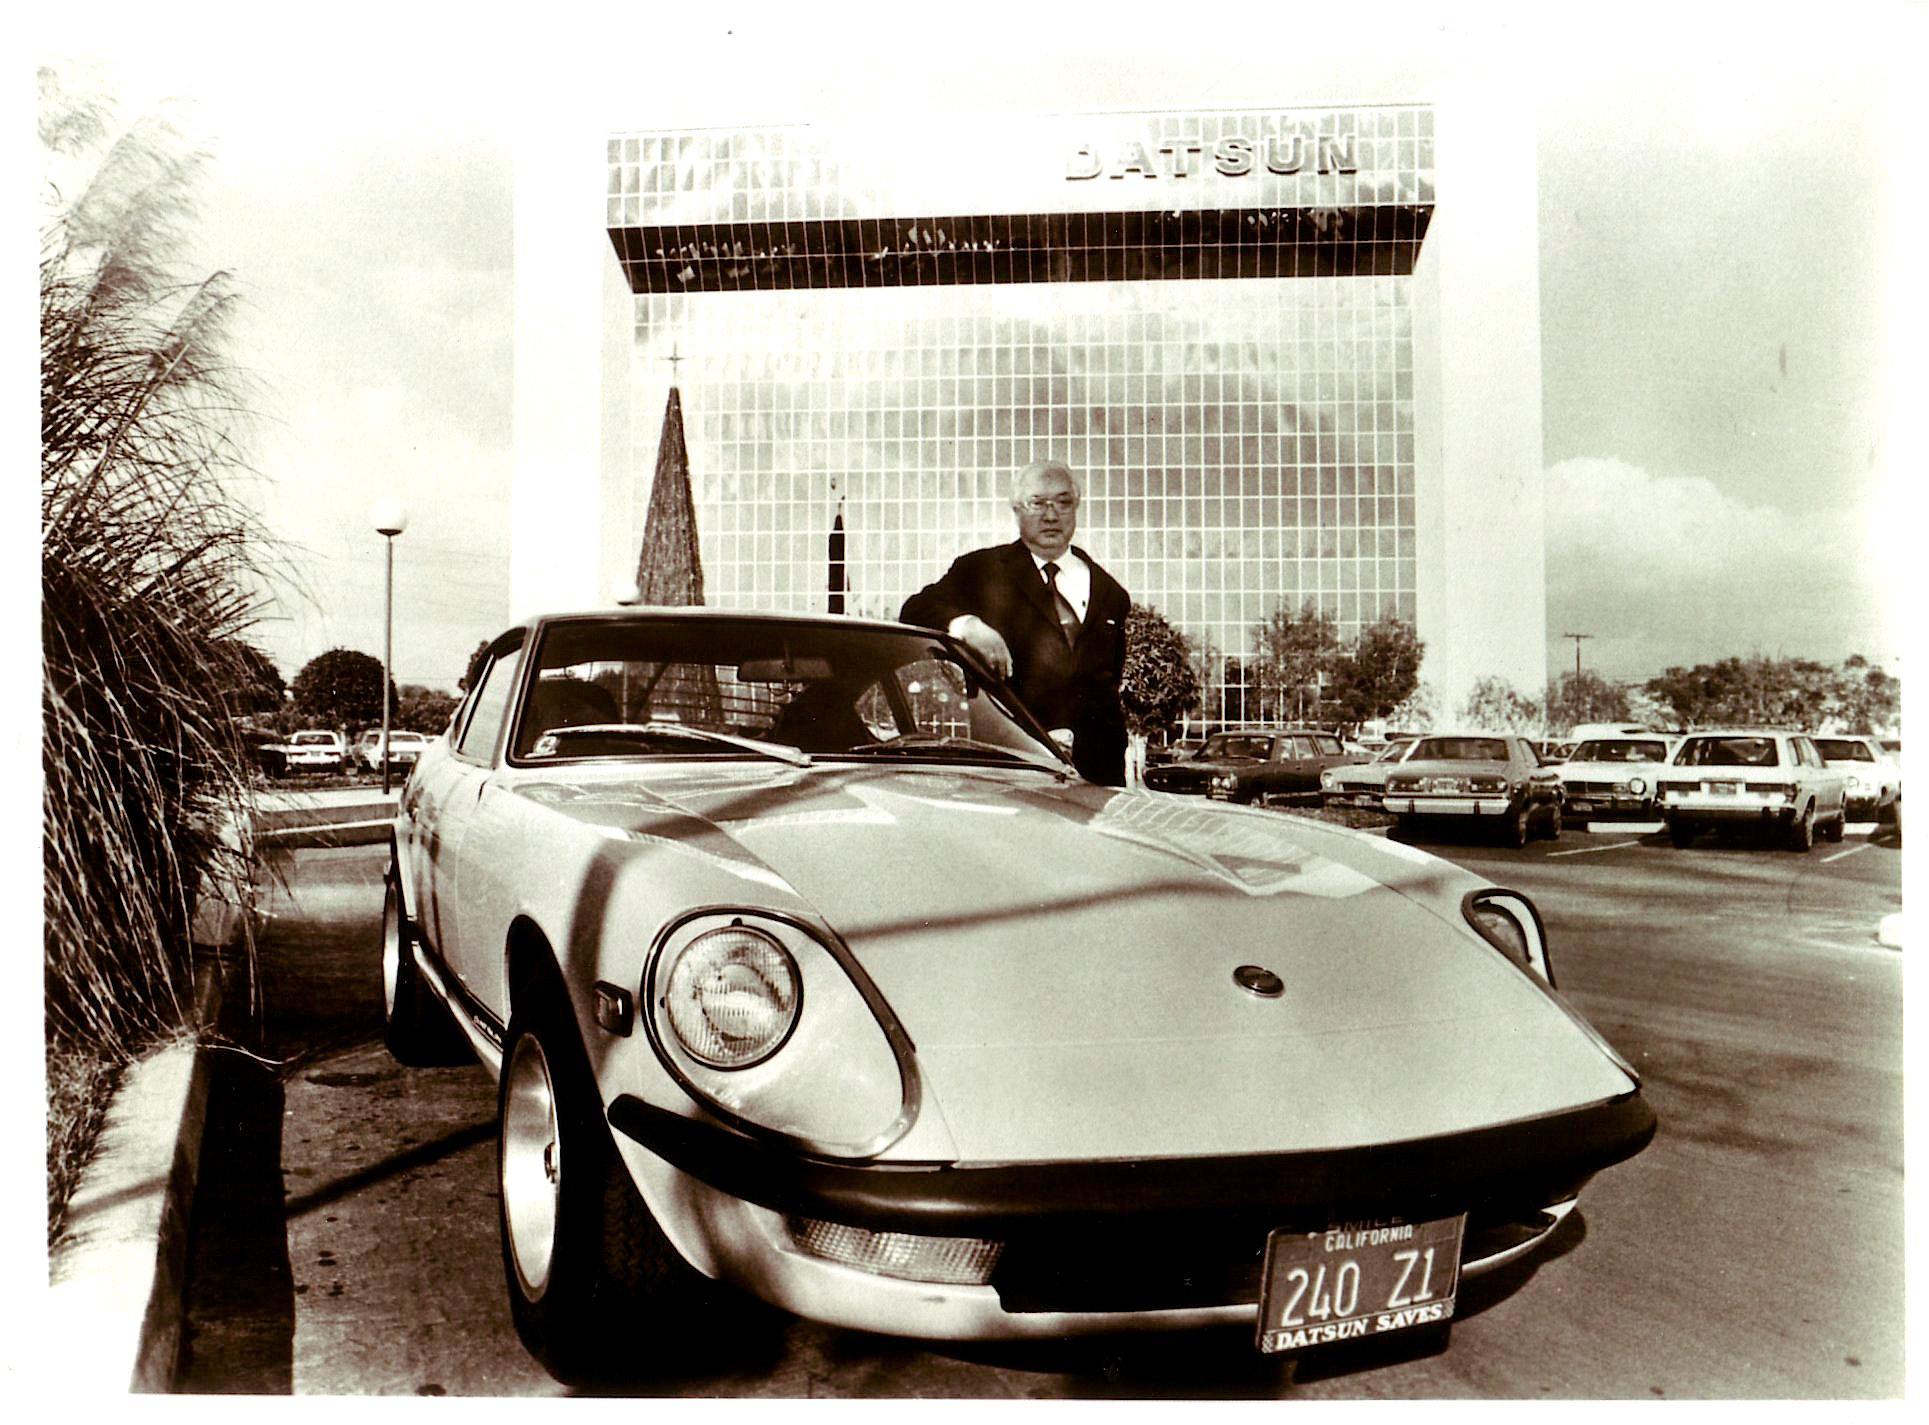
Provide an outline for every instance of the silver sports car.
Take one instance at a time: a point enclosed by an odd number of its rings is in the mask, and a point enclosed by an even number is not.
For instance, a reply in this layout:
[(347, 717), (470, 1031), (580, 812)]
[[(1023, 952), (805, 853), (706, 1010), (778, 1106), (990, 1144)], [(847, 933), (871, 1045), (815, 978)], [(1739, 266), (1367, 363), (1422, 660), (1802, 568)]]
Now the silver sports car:
[(1529, 1252), (1559, 1224), (1592, 1174), (1641, 1150), (1656, 1127), (1634, 1071), (1556, 992), (1541, 920), (1530, 901), (1409, 846), (1288, 815), (1082, 782), (1040, 727), (958, 642), (893, 623), (666, 609), (541, 617), (494, 640), (450, 729), (413, 767), (396, 818), (383, 939), (387, 1043), (405, 1063), (473, 1053), (498, 1077), (501, 1250), (513, 1318), (526, 1345), (564, 1380), (675, 1364), (677, 1343), (756, 1300), (809, 1319), (897, 1335), (966, 1341), (1246, 1321), (1259, 1351), (1282, 1352), (1450, 1321), (1460, 1280)]

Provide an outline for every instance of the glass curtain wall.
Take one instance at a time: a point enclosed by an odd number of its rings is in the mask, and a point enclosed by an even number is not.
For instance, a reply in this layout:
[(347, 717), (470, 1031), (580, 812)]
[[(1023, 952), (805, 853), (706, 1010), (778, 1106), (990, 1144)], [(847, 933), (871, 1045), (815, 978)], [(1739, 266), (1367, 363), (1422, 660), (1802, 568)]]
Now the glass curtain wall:
[[(1410, 273), (1425, 208), (1340, 213), (1271, 210), (1272, 240), (1248, 242), (1260, 222), (1249, 214), (1125, 214), (1066, 217), (906, 220), (895, 229), (898, 264), (878, 281), (870, 230), (799, 244), (795, 225), (762, 221), (684, 231), (666, 245), (663, 229), (612, 232), (634, 285), (632, 540), (640, 542), (664, 403), (672, 372), (681, 391), (707, 598), (717, 606), (811, 611), (828, 607), (833, 521), (841, 515), (846, 612), (887, 617), (965, 549), (1014, 538), (1007, 485), (1018, 466), (1049, 455), (1069, 462), (1085, 486), (1077, 542), (1209, 655), (1218, 685), (1226, 657), (1247, 660), (1271, 612), (1311, 602), (1337, 619), (1343, 640), (1382, 616), (1415, 617), (1414, 445)], [(633, 201), (612, 197), (612, 219)]]

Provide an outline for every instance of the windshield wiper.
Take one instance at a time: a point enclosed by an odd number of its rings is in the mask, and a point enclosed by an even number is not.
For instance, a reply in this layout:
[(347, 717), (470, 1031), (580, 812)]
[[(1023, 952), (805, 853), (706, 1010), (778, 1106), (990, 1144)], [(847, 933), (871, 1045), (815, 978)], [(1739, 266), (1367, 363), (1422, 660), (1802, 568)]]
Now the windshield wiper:
[(966, 737), (938, 734), (914, 734), (892, 738), (885, 742), (858, 745), (845, 750), (845, 756), (917, 756), (952, 753), (1033, 767), (1063, 776), (1063, 768), (1041, 763), (1011, 748)]
[(730, 747), (798, 767), (814, 765), (810, 755), (791, 747), (677, 723), (652, 722), (645, 724), (615, 723), (550, 728), (542, 735), (559, 739), (593, 735), (695, 741)]

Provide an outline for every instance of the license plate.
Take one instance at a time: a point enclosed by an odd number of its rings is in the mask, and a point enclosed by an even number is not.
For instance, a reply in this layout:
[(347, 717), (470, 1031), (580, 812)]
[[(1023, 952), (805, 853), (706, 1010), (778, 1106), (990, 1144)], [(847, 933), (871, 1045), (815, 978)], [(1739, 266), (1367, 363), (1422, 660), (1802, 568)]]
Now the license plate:
[(1740, 787), (1739, 782), (1725, 781), (1708, 783), (1711, 794), (1722, 795), (1735, 795), (1739, 793)]
[(1567, 804), (1569, 810), (1576, 813), (1586, 814), (1592, 810), (1592, 802), (1585, 800), (1570, 800)]
[(1317, 1232), (1274, 1231), (1268, 1236), (1256, 1344), (1263, 1354), (1290, 1351), (1445, 1321), (1453, 1316), (1465, 1216), (1418, 1223), (1353, 1223)]

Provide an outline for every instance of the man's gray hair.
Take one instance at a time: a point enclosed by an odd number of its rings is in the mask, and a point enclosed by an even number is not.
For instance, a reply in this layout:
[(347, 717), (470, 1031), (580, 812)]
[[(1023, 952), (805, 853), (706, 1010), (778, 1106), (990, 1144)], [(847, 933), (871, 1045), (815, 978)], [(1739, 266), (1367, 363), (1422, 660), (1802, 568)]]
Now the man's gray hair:
[(1064, 461), (1054, 459), (1032, 462), (1022, 467), (1014, 474), (1010, 486), (1010, 497), (1014, 508), (1022, 503), (1025, 490), (1034, 477), (1049, 474), (1062, 474), (1070, 483), (1074, 492), (1082, 496), (1082, 488), (1076, 474)]

